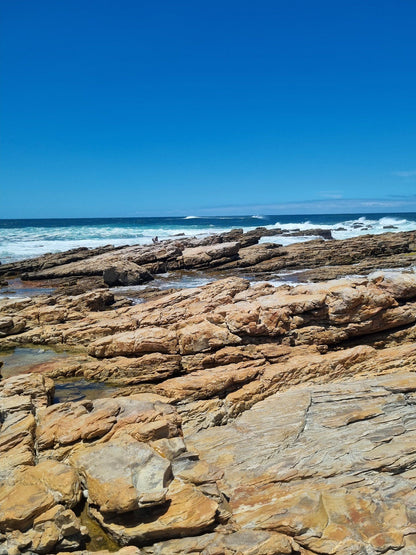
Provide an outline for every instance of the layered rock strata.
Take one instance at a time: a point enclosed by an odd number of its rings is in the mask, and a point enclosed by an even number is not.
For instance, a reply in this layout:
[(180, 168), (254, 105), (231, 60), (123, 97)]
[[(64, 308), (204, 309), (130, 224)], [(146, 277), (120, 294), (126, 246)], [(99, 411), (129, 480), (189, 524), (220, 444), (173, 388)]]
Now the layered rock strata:
[(74, 296), (50, 296), (20, 302), (0, 300), (0, 309), (4, 319), (9, 318), (25, 328), (0, 340), (0, 345), (32, 344), (75, 348), (79, 354), (49, 371), (53, 377), (81, 376), (134, 387), (125, 393), (144, 391), (163, 395), (179, 407), (187, 426), (204, 426), (213, 421), (223, 423), (279, 389), (290, 387), (309, 380), (328, 381), (364, 370), (382, 372), (394, 368), (397, 356), (406, 357), (408, 365), (413, 366), (415, 353), (414, 343), (416, 315), (416, 278), (413, 273), (372, 274), (369, 278), (340, 280), (292, 287), (274, 287), (268, 284), (251, 285), (248, 281), (238, 278), (221, 280), (200, 288), (182, 290), (139, 305), (112, 309), (113, 295), (105, 290)]
[(270, 396), (226, 426), (211, 428), (192, 435), (187, 441), (207, 463), (216, 465), (225, 474), (218, 484), (229, 499), (234, 532), (227, 535), (212, 533), (198, 537), (159, 543), (143, 550), (148, 554), (196, 553), (317, 554), (411, 554), (416, 552), (415, 490), (416, 482), (415, 403), (416, 375), (405, 371), (400, 373), (321, 385), (303, 386)]
[[(379, 272), (360, 277), (281, 287), (263, 283), (254, 284), (237, 276), (215, 281), (205, 286), (165, 293), (135, 306), (103, 288), (80, 294), (56, 293), (28, 299), (0, 299), (0, 347), (38, 345), (62, 349), (71, 356), (0, 382), (0, 554), (20, 554), (72, 552), (84, 555), (105, 552), (87, 548), (93, 521), (120, 546), (119, 554), (286, 555), (336, 554), (341, 555), (411, 554), (416, 552), (415, 442), (416, 342), (416, 275), (411, 272)], [(239, 267), (257, 235), (237, 233), (226, 241), (177, 247), (189, 267), (210, 266), (215, 259), (224, 267)], [(369, 269), (375, 261), (412, 259), (413, 233), (381, 236), (356, 243), (355, 257), (372, 255), (360, 263)], [(120, 388), (112, 397), (53, 404), (54, 381), (50, 378), (77, 377), (110, 382)], [(111, 263), (136, 248), (62, 254), (63, 263), (42, 268), (31, 262), (33, 275), (83, 263), (85, 267), (97, 257), (115, 257)], [(258, 269), (303, 251), (305, 268), (311, 263), (312, 243), (251, 265)], [(332, 246), (341, 242), (325, 241), (326, 257), (331, 251), (334, 264), (347, 259), (347, 251), (336, 256)], [(318, 265), (323, 259), (315, 242), (315, 256)], [(140, 271), (154, 273), (144, 262)]]

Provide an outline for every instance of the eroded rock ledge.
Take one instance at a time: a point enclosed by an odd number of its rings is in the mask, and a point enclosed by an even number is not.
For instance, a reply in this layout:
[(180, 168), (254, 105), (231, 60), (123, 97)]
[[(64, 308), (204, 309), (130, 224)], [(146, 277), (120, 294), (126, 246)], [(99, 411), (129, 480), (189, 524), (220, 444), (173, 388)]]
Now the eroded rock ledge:
[(184, 419), (184, 425), (200, 427), (223, 423), (280, 389), (291, 387), (309, 380), (327, 381), (356, 374), (357, 370), (384, 372), (395, 367), (397, 356), (406, 357), (407, 365), (413, 367), (415, 359), (416, 277), (413, 273), (372, 274), (368, 278), (339, 280), (293, 287), (274, 287), (266, 283), (254, 285), (240, 278), (229, 278), (198, 288), (182, 290), (142, 304), (112, 309), (113, 296), (109, 291), (101, 290), (76, 296), (47, 296), (21, 302), (10, 300), (0, 301), (0, 310), (4, 321), (13, 322), (2, 332), (9, 335), (0, 340), (0, 345), (35, 344), (77, 349), (78, 355), (49, 372), (52, 377), (84, 376), (89, 379), (106, 380), (128, 387), (121, 393), (151, 392), (165, 396), (178, 407)]

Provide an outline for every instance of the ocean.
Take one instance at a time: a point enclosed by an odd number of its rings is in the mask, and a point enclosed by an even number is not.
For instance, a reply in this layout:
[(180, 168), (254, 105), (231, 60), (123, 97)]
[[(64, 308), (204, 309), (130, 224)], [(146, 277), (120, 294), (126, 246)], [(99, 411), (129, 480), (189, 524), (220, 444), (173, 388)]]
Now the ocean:
[[(0, 262), (4, 264), (53, 252), (59, 252), (78, 247), (96, 247), (110, 244), (115, 246), (135, 244), (149, 244), (156, 235), (161, 240), (183, 236), (201, 236), (228, 231), (234, 228), (242, 228), (246, 231), (262, 225), (270, 229), (280, 228), (286, 231), (302, 230), (318, 228), (331, 230), (335, 240), (366, 234), (378, 234), (390, 231), (407, 231), (416, 229), (416, 213), (380, 213), (376, 214), (281, 215), (224, 216), (218, 217), (196, 217), (192, 216), (180, 217), (64, 219), (32, 219), (0, 220)], [(311, 236), (299, 237), (276, 237), (264, 237), (264, 241), (273, 241), (283, 244), (313, 239)]]

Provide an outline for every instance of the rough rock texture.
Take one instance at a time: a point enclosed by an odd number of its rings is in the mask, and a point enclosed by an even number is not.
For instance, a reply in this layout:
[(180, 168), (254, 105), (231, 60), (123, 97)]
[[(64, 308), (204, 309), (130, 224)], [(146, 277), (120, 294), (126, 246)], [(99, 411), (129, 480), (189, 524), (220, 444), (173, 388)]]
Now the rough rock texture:
[(0, 529), (4, 531), (16, 529), (23, 530), (40, 515), (51, 508), (58, 502), (68, 507), (73, 507), (79, 502), (81, 494), (78, 476), (74, 469), (62, 463), (52, 460), (46, 460), (35, 466), (24, 466), (19, 468), (9, 477), (6, 485), (2, 488), (0, 496)]
[(166, 502), (159, 512), (137, 511), (127, 517), (123, 516), (117, 516), (110, 521), (104, 518), (102, 514), (92, 508), (92, 515), (96, 517), (99, 523), (113, 535), (122, 545), (132, 542), (146, 543), (159, 538), (179, 537), (184, 535), (191, 536), (196, 535), (213, 527), (218, 509), (217, 501), (206, 496), (195, 486), (191, 484), (185, 484), (180, 480), (171, 482), (166, 498)]
[[(120, 555), (148, 554), (253, 555), (369, 555), (416, 554), (416, 274), (384, 271), (359, 277), (280, 287), (250, 282), (235, 275), (200, 287), (167, 292), (134, 306), (103, 288), (81, 292), (72, 288), (29, 299), (0, 299), (0, 348), (21, 345), (60, 346), (69, 356), (36, 368), (36, 372), (0, 380), (0, 555), (69, 552), (88, 555), (88, 522), (118, 542)], [(19, 269), (37, 277), (76, 280), (81, 276), (107, 279), (110, 284), (129, 282), (135, 271), (152, 274), (177, 268), (225, 268), (263, 274), (278, 268), (312, 268), (326, 276), (349, 269), (356, 261), (365, 272), (387, 262), (393, 266), (414, 260), (416, 245), (414, 232), (338, 242), (327, 240), (283, 247), (256, 242), (271, 229), (247, 233), (237, 230), (216, 238), (167, 242), (150, 247), (105, 248), (95, 252), (82, 250), (18, 264)], [(52, 404), (54, 384), (50, 376), (94, 379), (122, 386), (112, 397)], [(17, 269), (1, 266), (4, 276)]]
[(71, 460), (72, 464), (77, 468), (84, 478), (91, 503), (97, 507), (101, 513), (125, 513), (142, 508), (160, 505), (165, 502), (167, 487), (171, 479), (172, 473), (170, 462), (145, 443), (138, 441), (129, 435), (124, 438), (118, 438), (106, 443), (92, 446), (74, 454)]
[[(412, 273), (374, 273), (367, 278), (345, 279), (306, 285), (274, 287), (267, 283), (252, 285), (242, 278), (227, 278), (196, 289), (184, 289), (138, 305), (112, 309), (113, 295), (104, 289), (76, 296), (41, 297), (21, 306), (4, 304), (0, 310), (6, 315), (17, 312), (26, 322), (26, 330), (0, 340), (6, 344), (30, 343), (76, 347), (80, 354), (50, 371), (53, 376), (82, 376), (135, 387), (123, 393), (151, 392), (163, 395), (179, 407), (186, 427), (203, 427), (213, 423), (223, 423), (279, 389), (290, 387), (306, 381), (327, 381), (364, 372), (386, 372), (397, 366), (397, 356), (406, 357), (409, 369), (415, 364), (416, 276)], [(97, 413), (84, 408), (86, 423)], [(85, 434), (90, 433), (87, 424), (83, 425)], [(110, 426), (110, 422), (101, 422), (101, 426)], [(75, 433), (72, 421), (68, 428)]]
[[(176, 452), (169, 463), (173, 474), (159, 509), (110, 512), (107, 516), (98, 509), (99, 503), (88, 490), (91, 515), (122, 544), (134, 542), (142, 546), (136, 553), (160, 554), (223, 553), (297, 554), (412, 553), (416, 547), (415, 496), (416, 434), (415, 404), (416, 374), (403, 370), (376, 377), (372, 376), (320, 385), (302, 385), (271, 395), (225, 426), (212, 427), (188, 436), (187, 443), (199, 456)], [(81, 483), (89, 484), (85, 467), (78, 476), (79, 463), (83, 456), (91, 469), (98, 464), (105, 470), (105, 457), (96, 461), (87, 453), (107, 448), (117, 449), (126, 435), (122, 434), (91, 446), (71, 443), (70, 465), (51, 458), (15, 471), (12, 480), (2, 488), (0, 519), (4, 553), (22, 552), (29, 547), (34, 553), (48, 553), (86, 533), (70, 508), (79, 499)], [(108, 465), (106, 471), (115, 482), (110, 494), (121, 491), (117, 476), (111, 477), (112, 465)], [(121, 449), (123, 464), (127, 459), (125, 450)], [(134, 445), (134, 439), (129, 435), (127, 445)], [(203, 534), (216, 524), (216, 531)]]
[[(225, 501), (216, 484), (216, 478), (222, 476), (204, 465), (204, 475), (197, 478), (188, 468), (198, 463), (198, 456), (187, 451), (182, 435), (180, 418), (174, 408), (160, 396), (145, 394), (124, 398), (50, 404), (53, 388), (52, 379), (36, 374), (28, 374), (0, 381), (1, 418), (0, 439), (2, 454), (0, 466), (0, 554), (38, 553), (42, 554), (76, 550), (83, 546), (89, 533), (74, 512), (79, 511), (85, 498), (90, 514), (123, 545), (133, 541), (140, 545), (154, 538), (168, 538), (210, 531), (220, 522), (221, 506)], [(120, 552), (127, 555), (140, 552), (131, 549)]]
[(54, 384), (51, 379), (41, 375), (30, 374), (13, 377), (5, 381), (0, 382), (0, 481), (5, 482), (17, 467), (35, 464), (35, 431), (36, 423), (34, 414), (37, 409), (47, 405), (52, 399)]
[(259, 403), (230, 424), (200, 432), (188, 439), (188, 443), (207, 461), (214, 464), (225, 473), (220, 486), (229, 498), (234, 522), (243, 530), (254, 529), (285, 534), (301, 547), (314, 553), (412, 553), (416, 548), (415, 495), (416, 431), (415, 400), (416, 374), (404, 372), (384, 376), (310, 387), (301, 386), (282, 393), (278, 393)]
[[(75, 555), (90, 555), (92, 552), (95, 555), (110, 555), (111, 552), (114, 555), (139, 555), (143, 553), (139, 548), (132, 546), (127, 546), (129, 547), (124, 547), (117, 551), (102, 550), (96, 551), (91, 551), (87, 550), (77, 551), (71, 552)], [(64, 555), (64, 553), (58, 553), (58, 555)]]
[(134, 263), (127, 260), (116, 264), (103, 270), (103, 282), (110, 286), (121, 285), (136, 285), (150, 281), (154, 278), (148, 271)]
[(307, 270), (303, 278), (318, 280), (340, 277), (353, 273), (366, 274), (375, 269), (412, 266), (416, 259), (416, 232), (388, 233), (380, 235), (370, 235), (337, 241), (332, 240), (327, 230), (315, 230), (303, 231), (298, 234), (320, 236), (324, 238), (285, 246), (274, 243), (258, 243), (262, 237), (296, 234), (277, 229), (258, 228), (245, 233), (239, 229), (218, 235), (213, 235), (203, 239), (188, 238), (165, 241), (149, 246), (104, 247), (97, 249), (77, 249), (63, 253), (45, 255), (36, 259), (0, 266), (0, 277), (18, 276), (28, 280), (45, 280), (71, 278), (83, 279), (94, 276), (110, 286), (136, 284), (147, 282), (156, 274), (183, 269), (223, 269), (235, 272), (253, 273), (259, 276), (276, 272)]

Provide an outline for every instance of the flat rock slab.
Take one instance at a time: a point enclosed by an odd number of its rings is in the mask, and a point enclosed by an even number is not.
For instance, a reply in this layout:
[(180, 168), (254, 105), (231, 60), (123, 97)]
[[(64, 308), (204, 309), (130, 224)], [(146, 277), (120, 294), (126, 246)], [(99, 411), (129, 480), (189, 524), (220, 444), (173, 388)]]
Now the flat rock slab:
[(416, 375), (412, 373), (398, 373), (384, 376), (318, 386), (300, 387), (274, 395), (257, 404), (230, 424), (201, 431), (188, 438), (188, 444), (200, 453), (201, 457), (225, 473), (220, 485), (229, 498), (234, 520), (242, 530), (260, 529), (282, 533), (295, 540), (299, 547), (313, 552), (342, 554), (365, 553), (413, 553), (416, 548), (416, 473), (413, 469), (416, 463)]
[(194, 537), (179, 539), (163, 542), (158, 542), (151, 546), (142, 548), (142, 552), (150, 555), (193, 555), (197, 553), (205, 554), (248, 555), (290, 555), (293, 553), (299, 553), (297, 544), (292, 539), (285, 535), (279, 533), (262, 530), (242, 530), (225, 535), (220, 533), (209, 533)]

